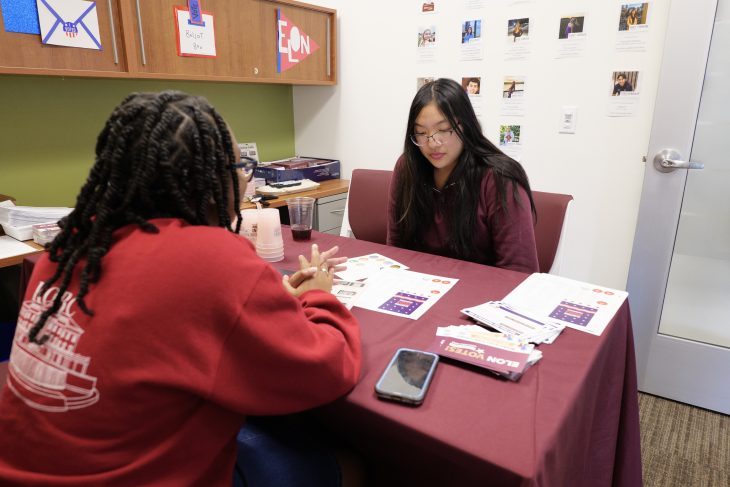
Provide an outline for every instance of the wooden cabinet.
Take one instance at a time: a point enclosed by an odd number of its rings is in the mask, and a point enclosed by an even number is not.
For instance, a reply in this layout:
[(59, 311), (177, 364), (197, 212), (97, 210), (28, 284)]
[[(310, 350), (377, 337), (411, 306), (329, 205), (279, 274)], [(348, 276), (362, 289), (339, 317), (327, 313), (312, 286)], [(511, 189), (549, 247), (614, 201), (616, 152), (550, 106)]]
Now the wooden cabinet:
[(93, 76), (112, 77), (125, 76), (127, 70), (124, 46), (121, 40), (120, 33), (122, 29), (118, 12), (119, 0), (98, 0), (97, 6), (100, 40), (103, 50), (72, 48), (42, 44), (40, 37), (36, 35), (6, 32), (3, 18), (0, 15), (0, 73), (31, 74), (54, 74), (68, 76)]
[[(206, 0), (202, 2), (203, 11), (213, 14), (216, 40), (216, 58), (179, 56), (177, 50), (177, 32), (174, 7), (187, 7), (186, 0), (97, 0), (102, 51), (42, 45), (38, 36), (0, 31), (3, 48), (0, 52), (0, 73), (38, 74), (76, 76), (174, 79), (297, 84), (334, 84), (336, 80), (335, 59), (336, 11), (291, 0)], [(291, 69), (277, 71), (278, 11), (296, 28), (294, 48), (309, 49), (307, 56), (293, 62)]]

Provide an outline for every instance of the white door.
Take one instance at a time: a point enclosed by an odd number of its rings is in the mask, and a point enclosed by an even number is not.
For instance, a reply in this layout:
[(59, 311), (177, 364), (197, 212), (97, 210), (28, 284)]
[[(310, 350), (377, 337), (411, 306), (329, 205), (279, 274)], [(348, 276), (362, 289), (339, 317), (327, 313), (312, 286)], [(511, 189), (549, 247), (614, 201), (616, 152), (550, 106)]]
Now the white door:
[[(635, 339), (640, 390), (730, 415), (730, 0), (674, 0), (671, 6), (636, 233), (628, 281)], [(673, 161), (692, 161), (691, 168), (665, 168), (660, 163), (665, 159), (664, 165), (671, 166)]]

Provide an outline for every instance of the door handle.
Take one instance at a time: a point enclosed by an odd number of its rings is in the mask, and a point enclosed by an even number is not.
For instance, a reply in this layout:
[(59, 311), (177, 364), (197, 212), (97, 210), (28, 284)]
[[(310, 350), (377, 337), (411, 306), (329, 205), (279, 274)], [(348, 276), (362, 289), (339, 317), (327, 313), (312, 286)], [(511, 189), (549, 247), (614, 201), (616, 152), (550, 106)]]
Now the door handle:
[(671, 172), (677, 169), (703, 169), (704, 165), (703, 163), (681, 160), (681, 155), (676, 150), (670, 149), (664, 149), (655, 155), (653, 162), (654, 166), (658, 171), (666, 173)]

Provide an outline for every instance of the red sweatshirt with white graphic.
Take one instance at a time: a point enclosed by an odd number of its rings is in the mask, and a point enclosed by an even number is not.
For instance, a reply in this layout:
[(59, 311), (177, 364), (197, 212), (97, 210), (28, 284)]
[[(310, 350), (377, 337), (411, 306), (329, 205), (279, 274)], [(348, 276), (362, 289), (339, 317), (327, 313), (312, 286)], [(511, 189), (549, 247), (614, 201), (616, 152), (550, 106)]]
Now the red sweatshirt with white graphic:
[(235, 457), (235, 436), (248, 415), (276, 415), (300, 411), (329, 402), (349, 391), (358, 380), (361, 359), (359, 327), (353, 315), (329, 293), (313, 290), (296, 299), (284, 290), (279, 272), (257, 257), (249, 241), (219, 228), (190, 226), (176, 219), (152, 220), (161, 229), (159, 234), (146, 233), (131, 225), (114, 233), (114, 243), (102, 262), (102, 275), (84, 300), (94, 313), (92, 317), (81, 311), (76, 302), (80, 274), (79, 265), (59, 312), (50, 318), (41, 333), (50, 337), (42, 347), (28, 342), (28, 331), (59, 292), (56, 286), (41, 294), (41, 286), (56, 268), (45, 256), (36, 265), (21, 309), (5, 385), (0, 396), (0, 485), (230, 485)]

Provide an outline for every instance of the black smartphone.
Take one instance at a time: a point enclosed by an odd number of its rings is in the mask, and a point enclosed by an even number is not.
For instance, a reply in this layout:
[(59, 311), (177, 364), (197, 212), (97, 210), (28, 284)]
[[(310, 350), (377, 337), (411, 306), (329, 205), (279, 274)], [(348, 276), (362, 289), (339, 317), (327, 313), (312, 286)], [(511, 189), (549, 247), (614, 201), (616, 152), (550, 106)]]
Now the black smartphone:
[(402, 402), (413, 405), (418, 405), (422, 403), (434, 373), (439, 358), (437, 354), (404, 348), (397, 350), (375, 387), (376, 393), (380, 398)]

